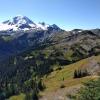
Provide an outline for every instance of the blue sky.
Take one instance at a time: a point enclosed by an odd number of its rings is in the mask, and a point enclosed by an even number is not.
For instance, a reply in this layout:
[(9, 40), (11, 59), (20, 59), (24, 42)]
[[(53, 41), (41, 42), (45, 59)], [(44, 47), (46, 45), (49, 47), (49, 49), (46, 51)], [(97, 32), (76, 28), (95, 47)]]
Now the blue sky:
[(23, 15), (28, 17), (34, 21), (35, 22), (43, 21), (49, 24), (53, 24), (54, 23), (61, 27), (62, 28), (68, 30), (76, 28), (90, 29), (93, 28), (100, 28), (100, 0), (0, 0), (0, 22), (4, 21), (8, 19), (17, 15)]

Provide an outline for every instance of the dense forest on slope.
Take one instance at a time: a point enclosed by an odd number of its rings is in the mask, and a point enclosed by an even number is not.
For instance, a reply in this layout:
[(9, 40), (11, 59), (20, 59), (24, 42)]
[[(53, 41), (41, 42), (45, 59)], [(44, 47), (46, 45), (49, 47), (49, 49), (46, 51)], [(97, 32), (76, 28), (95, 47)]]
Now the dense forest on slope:
[[(57, 32), (50, 30), (52, 31), (31, 32), (22, 34), (22, 35), (17, 37), (17, 40), (16, 37), (15, 39), (16, 33), (14, 37), (1, 35), (0, 43), (1, 45), (1, 55), (0, 57), (2, 58), (2, 52), (3, 54), (6, 52), (6, 47), (7, 49), (7, 57), (5, 54), (3, 57), (3, 59), (0, 60), (0, 99), (5, 100), (5, 98), (9, 98), (10, 96), (22, 93), (24, 93), (29, 96), (31, 93), (31, 98), (37, 97), (38, 92), (44, 89), (45, 87), (42, 81), (42, 77), (45, 75), (48, 75), (51, 71), (52, 73), (55, 69), (63, 69), (64, 64), (65, 65), (68, 65), (91, 56), (100, 54), (100, 39), (99, 34), (94, 33), (91, 31), (83, 31), (79, 32), (75, 30), (72, 30), (76, 32), (74, 35), (72, 31), (71, 32), (61, 31), (55, 31)], [(45, 36), (46, 34), (46, 38)]]

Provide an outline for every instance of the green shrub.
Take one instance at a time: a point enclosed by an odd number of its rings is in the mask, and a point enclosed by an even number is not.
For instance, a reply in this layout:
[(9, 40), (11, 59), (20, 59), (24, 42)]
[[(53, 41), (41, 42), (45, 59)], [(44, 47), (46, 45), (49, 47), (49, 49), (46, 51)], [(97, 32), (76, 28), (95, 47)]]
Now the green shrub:
[(76, 100), (100, 100), (100, 79), (96, 80), (97, 81), (93, 80), (92, 80), (86, 83), (84, 83), (84, 86), (86, 87), (81, 88), (76, 98)]

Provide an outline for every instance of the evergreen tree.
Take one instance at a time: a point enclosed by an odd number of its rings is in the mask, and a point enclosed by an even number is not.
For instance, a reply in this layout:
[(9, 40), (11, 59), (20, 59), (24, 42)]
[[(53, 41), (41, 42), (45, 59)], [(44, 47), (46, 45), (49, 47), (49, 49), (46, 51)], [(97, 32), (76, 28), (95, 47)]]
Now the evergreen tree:
[(75, 70), (74, 73), (74, 78), (77, 78), (78, 76), (77, 70)]
[(40, 79), (38, 83), (38, 88), (41, 92), (44, 88), (44, 85), (41, 79)]
[(2, 88), (0, 86), (0, 100), (5, 100), (6, 96), (6, 95)]
[(77, 69), (79, 70), (75, 70), (74, 73), (74, 78), (81, 78), (89, 75), (87, 70), (85, 69)]
[(38, 100), (38, 94), (37, 90), (34, 89), (32, 93), (32, 100)]

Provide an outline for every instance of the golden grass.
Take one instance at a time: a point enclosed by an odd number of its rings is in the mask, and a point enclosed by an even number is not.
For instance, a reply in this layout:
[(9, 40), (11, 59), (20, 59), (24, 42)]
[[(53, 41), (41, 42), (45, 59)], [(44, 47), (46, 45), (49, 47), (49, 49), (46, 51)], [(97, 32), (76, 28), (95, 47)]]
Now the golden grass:
[(20, 95), (13, 96), (10, 98), (8, 99), (11, 100), (25, 100), (25, 95), (24, 94), (20, 94)]
[[(83, 68), (89, 61), (90, 59), (94, 59), (99, 62), (100, 62), (100, 54), (99, 56), (95, 56), (85, 59), (84, 59), (73, 64), (68, 65), (66, 66), (62, 66), (65, 67), (61, 70), (54, 71), (47, 76), (48, 77), (44, 76), (43, 79), (43, 81), (46, 86), (46, 87), (45, 91), (40, 93), (40, 95), (44, 95), (45, 93), (55, 91), (60, 88), (61, 85), (64, 85), (65, 87), (69, 87), (77, 85), (81, 85), (82, 83), (91, 80), (89, 79), (93, 79), (97, 77), (95, 76), (90, 76), (82, 78), (73, 79), (73, 74), (75, 69)], [(13, 96), (8, 100), (24, 100), (25, 96), (24, 94), (21, 94), (17, 96)]]
[(62, 70), (58, 70), (53, 72), (46, 77), (43, 78), (44, 83), (46, 86), (46, 90), (44, 91), (53, 91), (59, 88), (62, 84), (67, 87), (74, 86), (75, 85), (82, 84), (82, 82), (85, 82), (91, 79), (92, 78), (94, 78), (90, 76), (82, 78), (74, 79), (73, 78), (73, 74), (76, 68), (77, 69), (82, 68), (88, 63), (90, 59), (95, 59), (96, 61), (100, 61), (100, 54), (99, 56), (95, 56), (85, 59), (84, 59), (73, 64), (72, 64), (65, 66), (64, 67)]

